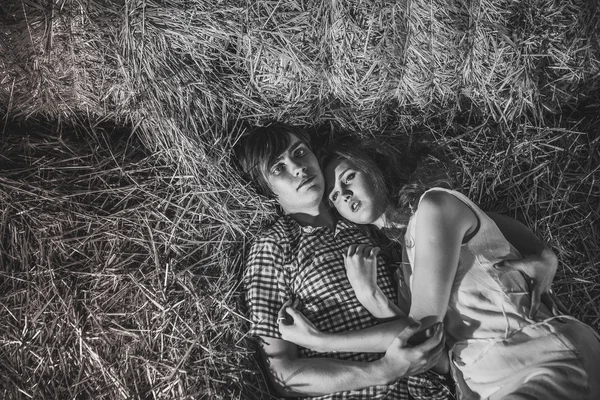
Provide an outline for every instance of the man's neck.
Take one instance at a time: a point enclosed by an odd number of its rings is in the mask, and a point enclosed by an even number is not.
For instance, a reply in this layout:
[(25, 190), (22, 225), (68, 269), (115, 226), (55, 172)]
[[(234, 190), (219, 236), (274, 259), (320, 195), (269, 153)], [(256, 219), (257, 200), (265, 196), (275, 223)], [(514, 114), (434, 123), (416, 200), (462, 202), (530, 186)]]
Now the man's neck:
[(335, 218), (331, 210), (327, 206), (321, 203), (315, 209), (309, 210), (304, 210), (301, 212), (291, 213), (288, 215), (292, 218), (302, 226), (322, 227), (326, 227), (330, 229), (330, 230), (334, 230), (335, 226)]

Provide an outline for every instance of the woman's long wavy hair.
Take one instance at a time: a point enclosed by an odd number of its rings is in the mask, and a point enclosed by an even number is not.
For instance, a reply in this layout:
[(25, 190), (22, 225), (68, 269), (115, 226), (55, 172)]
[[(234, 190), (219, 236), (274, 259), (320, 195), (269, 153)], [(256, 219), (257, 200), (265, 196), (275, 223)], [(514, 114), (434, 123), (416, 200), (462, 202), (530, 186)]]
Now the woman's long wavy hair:
[[(447, 163), (442, 161), (442, 157), (425, 144), (395, 143), (388, 143), (372, 140), (351, 140), (331, 146), (321, 159), (321, 165), (325, 168), (330, 162), (340, 159), (348, 160), (369, 177), (376, 196), (385, 198), (387, 207), (384, 212), (387, 221), (405, 227), (413, 214), (417, 209), (420, 198), (425, 191), (433, 187), (453, 188), (454, 184)], [(405, 228), (385, 227), (384, 231), (389, 238), (395, 240), (403, 240)]]

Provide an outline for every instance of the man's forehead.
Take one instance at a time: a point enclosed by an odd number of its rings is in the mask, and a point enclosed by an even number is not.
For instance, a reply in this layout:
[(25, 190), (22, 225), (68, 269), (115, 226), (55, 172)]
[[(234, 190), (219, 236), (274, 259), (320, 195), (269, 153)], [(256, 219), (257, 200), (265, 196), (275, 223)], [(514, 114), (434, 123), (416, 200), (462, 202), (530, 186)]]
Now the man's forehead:
[(283, 152), (276, 157), (276, 161), (280, 159), (288, 152), (296, 147), (304, 143), (297, 137), (297, 136), (292, 133), (285, 133), (287, 134), (289, 139), (287, 147), (283, 150)]
[(288, 151), (293, 148), (303, 143), (295, 134), (291, 133), (287, 133), (289, 140), (288, 147), (287, 145), (286, 151)]

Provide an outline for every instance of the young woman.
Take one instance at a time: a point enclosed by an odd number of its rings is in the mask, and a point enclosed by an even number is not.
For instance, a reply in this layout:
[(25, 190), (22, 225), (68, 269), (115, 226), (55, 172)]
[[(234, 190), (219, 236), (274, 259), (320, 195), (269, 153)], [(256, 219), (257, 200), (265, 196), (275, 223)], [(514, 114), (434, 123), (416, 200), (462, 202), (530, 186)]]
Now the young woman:
[[(495, 220), (524, 238), (532, 233), (513, 221), (500, 217), (492, 218), (461, 193), (442, 187), (428, 188), (420, 184), (405, 185), (396, 197), (386, 188), (393, 184), (363, 148), (337, 149), (325, 168), (326, 194), (341, 216), (356, 223), (373, 225), (402, 242), (409, 264), (404, 264), (404, 278), (411, 290), (410, 318), (421, 321), (424, 328), (443, 321), (450, 353), (452, 373), (460, 399), (600, 399), (600, 337), (592, 328), (569, 316), (556, 315), (556, 308), (536, 299), (546, 297), (557, 266), (551, 255), (549, 268), (546, 272), (539, 268), (530, 270), (536, 278), (533, 303), (529, 279), (519, 270), (502, 268), (503, 264), (518, 264), (523, 255), (504, 237)], [(372, 314), (380, 318), (402, 315), (402, 311), (386, 300), (375, 283), (377, 250), (358, 244), (350, 248), (346, 256), (348, 277), (359, 300)], [(347, 334), (327, 334), (319, 332), (295, 310), (288, 307), (285, 311), (295, 319), (293, 324), (279, 326), (284, 336), (305, 345), (333, 350), (357, 346), (368, 342), (386, 344), (391, 339), (373, 330)]]

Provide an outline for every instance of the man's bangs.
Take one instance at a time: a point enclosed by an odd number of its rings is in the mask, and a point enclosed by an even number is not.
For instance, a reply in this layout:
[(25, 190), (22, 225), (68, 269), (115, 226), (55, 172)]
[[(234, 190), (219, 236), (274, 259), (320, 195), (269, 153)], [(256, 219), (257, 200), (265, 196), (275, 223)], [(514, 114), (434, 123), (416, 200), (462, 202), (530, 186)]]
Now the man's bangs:
[(257, 148), (260, 149), (260, 153), (259, 157), (260, 162), (258, 168), (265, 178), (268, 174), (269, 170), (273, 165), (276, 159), (286, 151), (290, 144), (290, 135), (287, 131), (280, 134), (274, 135), (269, 135), (264, 138), (265, 139), (261, 144), (257, 143)]

